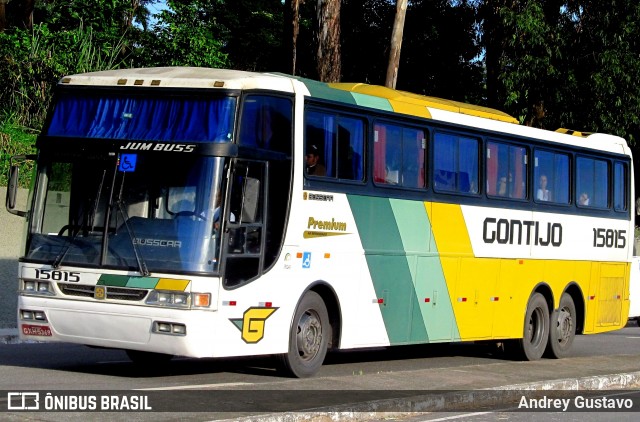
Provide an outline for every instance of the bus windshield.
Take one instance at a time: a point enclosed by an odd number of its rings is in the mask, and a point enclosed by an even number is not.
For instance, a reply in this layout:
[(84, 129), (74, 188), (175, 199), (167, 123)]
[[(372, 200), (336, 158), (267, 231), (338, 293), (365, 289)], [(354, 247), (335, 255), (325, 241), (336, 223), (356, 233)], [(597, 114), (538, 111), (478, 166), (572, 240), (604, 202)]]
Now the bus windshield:
[(123, 154), (115, 157), (97, 158), (86, 157), (44, 162), (39, 169), (30, 228), (30, 238), (26, 258), (43, 263), (50, 263), (55, 267), (62, 265), (101, 266), (139, 271), (145, 275), (152, 271), (175, 273), (196, 272), (217, 273), (219, 246), (219, 229), (222, 218), (221, 189), (224, 159), (219, 157), (185, 156), (178, 157), (162, 154)]

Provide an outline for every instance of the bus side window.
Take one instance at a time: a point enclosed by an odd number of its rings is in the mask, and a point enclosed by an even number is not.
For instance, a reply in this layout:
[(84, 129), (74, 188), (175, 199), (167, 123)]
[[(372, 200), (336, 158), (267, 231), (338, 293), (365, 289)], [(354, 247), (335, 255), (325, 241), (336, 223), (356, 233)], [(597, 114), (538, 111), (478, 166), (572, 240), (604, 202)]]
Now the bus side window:
[(364, 124), (362, 120), (348, 117), (341, 116), (338, 120), (338, 149), (337, 153), (338, 171), (337, 176), (339, 179), (352, 180), (363, 180), (364, 136)]
[(403, 175), (402, 180), (403, 186), (415, 188), (425, 188), (425, 165), (426, 137), (425, 133), (422, 129), (405, 128), (403, 132), (402, 153), (403, 157), (402, 170)]
[(363, 180), (364, 172), (364, 136), (365, 129), (364, 120), (322, 111), (309, 110), (306, 114), (305, 121), (305, 150), (306, 174), (312, 176), (328, 177), (346, 180)]
[(443, 191), (469, 193), (478, 193), (478, 178), (479, 158), (478, 149), (479, 143), (477, 139), (454, 134), (436, 133), (434, 139), (434, 187), (436, 191)]
[(504, 198), (525, 199), (527, 190), (527, 152), (525, 148), (518, 146), (494, 142), (488, 142), (486, 152), (486, 171), (487, 195)]
[(307, 111), (305, 119), (305, 138), (306, 142), (305, 155), (305, 161), (308, 156), (313, 156), (313, 160), (306, 162), (306, 174), (314, 176), (331, 177), (335, 177), (335, 147), (337, 135), (336, 130), (336, 116), (327, 113), (314, 111)]
[(242, 120), (239, 135), (239, 145), (253, 147), (286, 153), (291, 153), (291, 135), (292, 103), (290, 99), (278, 97), (261, 95), (248, 95), (243, 102)]
[(622, 212), (626, 211), (628, 208), (628, 196), (627, 194), (629, 185), (626, 176), (627, 172), (626, 165), (628, 164), (620, 162), (615, 162), (614, 169), (614, 207), (615, 211)]
[(550, 202), (558, 204), (569, 204), (569, 187), (571, 179), (570, 174), (570, 160), (567, 154), (549, 151), (537, 150), (534, 153), (534, 199), (538, 202)]
[(578, 157), (576, 165), (577, 172), (576, 181), (576, 203), (580, 206), (586, 207), (607, 208), (609, 204), (608, 200), (609, 196), (609, 166), (608, 161), (583, 157)]
[(423, 130), (385, 123), (376, 123), (374, 127), (374, 181), (381, 184), (398, 185), (414, 188), (423, 188), (425, 184), (425, 164), (426, 136)]

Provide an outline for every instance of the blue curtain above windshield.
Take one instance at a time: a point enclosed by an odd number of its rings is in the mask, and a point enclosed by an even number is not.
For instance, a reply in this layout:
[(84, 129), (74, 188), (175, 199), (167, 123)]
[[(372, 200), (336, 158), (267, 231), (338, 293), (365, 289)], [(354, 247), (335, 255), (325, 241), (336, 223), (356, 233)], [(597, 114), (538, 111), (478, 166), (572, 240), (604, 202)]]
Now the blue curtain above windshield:
[(102, 97), (78, 95), (60, 96), (55, 107), (50, 125), (47, 132), (49, 136), (160, 141), (216, 142), (232, 142), (233, 125), (236, 102), (234, 97), (206, 98), (197, 98), (175, 97), (170, 98), (130, 96), (106, 96)]

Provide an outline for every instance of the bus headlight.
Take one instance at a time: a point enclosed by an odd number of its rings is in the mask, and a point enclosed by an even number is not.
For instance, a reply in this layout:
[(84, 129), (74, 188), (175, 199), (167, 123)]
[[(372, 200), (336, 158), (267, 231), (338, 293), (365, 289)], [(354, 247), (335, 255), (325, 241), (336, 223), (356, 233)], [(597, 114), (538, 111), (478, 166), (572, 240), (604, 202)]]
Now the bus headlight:
[(188, 308), (189, 304), (190, 293), (181, 292), (163, 291), (159, 291), (153, 290), (149, 295), (146, 301), (146, 304), (155, 305), (177, 307), (181, 307)]
[(22, 284), (21, 293), (37, 295), (54, 295), (54, 293), (50, 283), (48, 281), (34, 280), (22, 280)]
[(176, 323), (159, 321), (154, 321), (152, 330), (154, 333), (165, 334), (180, 336), (186, 336), (186, 325), (180, 323)]
[(168, 291), (162, 291), (154, 290), (150, 292), (145, 303), (150, 305), (174, 307), (187, 308), (191, 307), (196, 308), (208, 308), (211, 304), (211, 293), (192, 293)]
[(22, 310), (21, 310), (20, 311), (20, 320), (47, 322), (46, 314), (42, 311)]

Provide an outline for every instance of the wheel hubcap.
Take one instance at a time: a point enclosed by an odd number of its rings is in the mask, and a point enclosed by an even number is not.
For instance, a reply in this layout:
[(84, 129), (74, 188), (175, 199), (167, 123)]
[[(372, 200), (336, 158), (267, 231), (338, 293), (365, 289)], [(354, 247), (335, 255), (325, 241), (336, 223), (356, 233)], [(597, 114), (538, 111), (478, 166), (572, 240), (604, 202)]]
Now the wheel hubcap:
[(557, 335), (559, 343), (564, 343), (568, 341), (572, 334), (574, 329), (573, 321), (571, 315), (566, 308), (563, 308), (558, 311), (557, 326), (556, 324)]
[(311, 360), (319, 351), (322, 339), (322, 326), (318, 314), (312, 310), (307, 310), (301, 317), (299, 321), (296, 335), (298, 352), (301, 358), (305, 360)]

